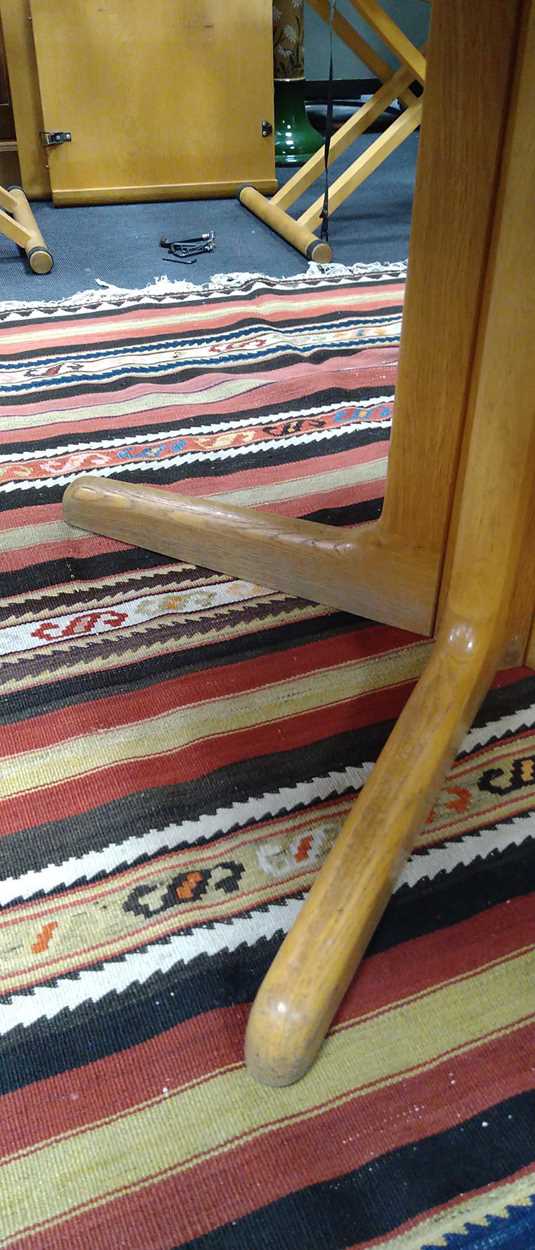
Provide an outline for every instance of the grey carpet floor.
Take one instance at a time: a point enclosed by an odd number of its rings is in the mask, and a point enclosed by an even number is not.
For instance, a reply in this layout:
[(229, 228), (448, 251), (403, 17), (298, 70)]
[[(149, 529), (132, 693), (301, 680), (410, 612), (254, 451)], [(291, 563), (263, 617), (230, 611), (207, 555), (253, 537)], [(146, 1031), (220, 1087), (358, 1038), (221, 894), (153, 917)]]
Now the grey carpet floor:
[[(0, 237), (0, 300), (57, 299), (95, 286), (97, 278), (122, 287), (141, 288), (163, 273), (172, 278), (204, 283), (217, 273), (238, 271), (261, 272), (277, 277), (305, 272), (308, 263), (301, 255), (233, 200), (188, 201), (58, 209), (48, 202), (34, 204), (35, 215), (56, 260), (50, 275), (33, 276), (13, 244)], [(330, 235), (335, 261), (345, 263), (403, 260), (407, 255), (418, 137), (412, 136), (387, 160), (381, 168), (338, 209), (331, 220)], [(167, 262), (158, 241), (163, 234), (174, 239), (212, 229), (216, 231), (216, 250), (189, 267)], [(301, 200), (300, 211), (320, 193), (318, 184)], [(361, 149), (376, 137), (360, 140)], [(336, 164), (336, 175), (343, 167), (342, 160)], [(284, 171), (278, 170), (280, 179), (290, 176)]]

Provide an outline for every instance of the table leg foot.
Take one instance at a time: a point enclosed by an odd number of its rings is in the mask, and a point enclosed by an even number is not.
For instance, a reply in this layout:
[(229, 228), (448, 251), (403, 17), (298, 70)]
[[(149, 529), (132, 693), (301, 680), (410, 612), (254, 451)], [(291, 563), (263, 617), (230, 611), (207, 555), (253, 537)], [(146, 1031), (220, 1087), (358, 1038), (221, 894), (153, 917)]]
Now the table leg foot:
[(216, 498), (193, 498), (164, 489), (85, 475), (70, 485), (64, 495), (64, 517), (70, 524), (275, 589), (424, 635), (432, 630), (440, 559), (396, 541), (383, 532), (380, 522), (349, 529), (314, 523), (222, 503)]
[(262, 1083), (274, 1086), (288, 1085), (302, 1078), (315, 1058), (331, 1022), (390, 897), (402, 867), (423, 824), (457, 748), (493, 676), (500, 646), (492, 629), (478, 632), (463, 620), (451, 620), (438, 639), (426, 669), (398, 721), (361, 794), (356, 801), (296, 921), (269, 970), (256, 997), (249, 1020), (246, 1041), (246, 1062), (251, 1075)]

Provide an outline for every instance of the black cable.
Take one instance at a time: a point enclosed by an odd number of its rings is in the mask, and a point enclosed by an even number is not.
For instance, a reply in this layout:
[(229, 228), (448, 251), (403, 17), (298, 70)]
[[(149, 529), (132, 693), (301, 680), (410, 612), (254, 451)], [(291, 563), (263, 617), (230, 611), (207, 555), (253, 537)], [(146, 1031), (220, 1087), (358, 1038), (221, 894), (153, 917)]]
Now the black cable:
[(325, 136), (324, 151), (324, 165), (325, 169), (324, 180), (324, 195), (321, 213), (321, 220), (320, 239), (328, 241), (329, 234), (329, 156), (333, 125), (333, 81), (334, 77), (333, 66), (334, 20), (336, 8), (336, 0), (329, 0), (329, 49), (330, 53)]

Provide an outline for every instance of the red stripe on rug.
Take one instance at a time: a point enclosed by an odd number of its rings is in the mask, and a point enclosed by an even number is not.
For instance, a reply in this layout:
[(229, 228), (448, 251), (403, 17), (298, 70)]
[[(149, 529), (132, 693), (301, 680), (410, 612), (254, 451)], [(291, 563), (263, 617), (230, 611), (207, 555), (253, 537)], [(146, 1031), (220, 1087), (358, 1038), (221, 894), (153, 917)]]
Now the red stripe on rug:
[[(185, 1171), (163, 1178), (151, 1177), (151, 1184), (111, 1197), (102, 1208), (75, 1215), (68, 1222), (39, 1233), (39, 1250), (71, 1250), (75, 1241), (82, 1246), (98, 1244), (100, 1250), (115, 1250), (117, 1228), (127, 1234), (128, 1250), (164, 1250), (200, 1236), (306, 1187), (340, 1177), (365, 1166), (385, 1153), (420, 1141), (431, 1130), (438, 1135), (483, 1112), (490, 1106), (532, 1088), (531, 1066), (535, 1028), (519, 1028), (515, 1034), (515, 1064), (510, 1064), (511, 1042), (509, 1037), (486, 1040), (464, 1054), (451, 1057), (426, 1070), (390, 1083), (387, 1087), (349, 1097), (339, 1108), (318, 1107), (316, 1113), (270, 1129), (245, 1143), (236, 1142), (207, 1160), (191, 1164)], [(261, 1186), (245, 1185), (243, 1177), (262, 1176)], [(192, 1196), (203, 1192), (206, 1201), (193, 1203)], [(172, 1228), (168, 1212), (175, 1212)]]
[(347, 664), (382, 657), (391, 652), (419, 644), (420, 639), (404, 631), (381, 625), (372, 625), (366, 628), (350, 630), (336, 636), (336, 656), (333, 664), (333, 640), (329, 638), (292, 647), (286, 650), (269, 652), (251, 659), (227, 664), (210, 669), (209, 685), (195, 672), (147, 687), (145, 691), (126, 692), (71, 706), (17, 723), (13, 728), (7, 757), (24, 751), (49, 748), (56, 743), (95, 732), (117, 729), (202, 703), (210, 703), (269, 685), (276, 685), (291, 680), (326, 671), (335, 671)]
[[(290, 498), (277, 503), (276, 511), (280, 515), (299, 517), (324, 510), (350, 506), (375, 499), (382, 500), (384, 494), (386, 478), (379, 478), (374, 481), (310, 494), (297, 499)], [(255, 506), (259, 511), (267, 512), (276, 510), (268, 504)], [(311, 487), (313, 487), (313, 477), (311, 477)]]
[[(274, 407), (273, 422), (284, 420), (288, 415), (275, 413), (282, 400), (300, 402), (317, 394), (320, 413), (326, 409), (319, 399), (328, 390), (336, 389), (349, 394), (352, 406), (359, 408), (358, 388), (383, 387), (390, 391), (395, 386), (398, 348), (364, 348), (356, 354), (330, 358), (320, 363), (308, 362), (276, 367), (264, 372), (251, 370), (237, 379), (243, 384), (236, 394), (236, 374), (219, 371), (201, 372), (187, 382), (162, 383), (160, 379), (139, 382), (121, 391), (100, 391), (97, 396), (90, 392), (74, 398), (72, 394), (59, 396), (53, 400), (54, 412), (65, 410), (66, 422), (47, 423), (43, 400), (29, 403), (23, 408), (26, 414), (43, 415), (43, 424), (27, 430), (3, 431), (0, 435), (0, 445), (11, 445), (16, 436), (16, 444), (64, 434), (66, 438), (75, 434), (89, 435), (103, 430), (109, 439), (114, 436), (114, 420), (120, 427), (116, 435), (123, 437), (125, 423), (133, 432), (139, 424), (144, 427), (156, 424), (165, 431), (175, 428), (193, 417), (203, 417), (210, 423), (217, 423), (221, 416), (238, 412), (243, 419), (244, 407), (252, 415), (260, 407)], [(177, 397), (177, 407), (153, 405), (148, 411), (136, 411), (136, 403), (148, 394), (152, 396), (167, 394)], [(105, 405), (129, 408), (126, 414), (120, 410), (115, 417), (112, 411), (103, 417), (76, 418), (77, 411)], [(2, 410), (3, 420), (20, 415), (20, 407), (11, 411), (7, 405)], [(377, 403), (377, 414), (383, 405)], [(226, 386), (231, 393), (225, 397)]]
[(109, 802), (146, 789), (155, 789), (197, 779), (232, 764), (267, 754), (271, 755), (302, 748), (340, 733), (345, 733), (380, 721), (394, 719), (399, 715), (414, 686), (412, 681), (322, 707), (292, 718), (284, 718), (213, 738), (208, 737), (185, 748), (144, 759), (136, 759), (111, 767), (87, 772), (66, 782), (30, 791), (0, 803), (0, 829), (3, 836), (49, 821), (65, 819), (94, 809), (103, 801)]
[(38, 525), (62, 519), (62, 503), (46, 504), (10, 509), (9, 511), (0, 509), (0, 532), (17, 529), (23, 526)]
[[(51, 561), (57, 562), (66, 561), (74, 561), (116, 552), (124, 546), (116, 541), (89, 534), (87, 538), (71, 541), (64, 539), (52, 542), (38, 544), (34, 547), (21, 548), (6, 553), (5, 557), (0, 558), (0, 566), (3, 572), (12, 572), (31, 566)], [(111, 574), (109, 578), (117, 583), (117, 575), (113, 580)], [(104, 580), (99, 578), (99, 584)]]
[[(82, 1070), (73, 1069), (5, 1095), (0, 1099), (2, 1118), (2, 1156), (35, 1147), (35, 1124), (46, 1126), (46, 1137), (75, 1132), (94, 1121), (120, 1114), (126, 1109), (160, 1096), (164, 1088), (170, 1090), (199, 1081), (223, 1068), (243, 1061), (243, 1036), (250, 1006), (240, 1005), (207, 1012), (168, 1029), (145, 1042), (84, 1066)], [(335, 1018), (336, 1027), (391, 1008), (396, 1003), (432, 989), (435, 984), (469, 975), (483, 964), (504, 960), (535, 938), (535, 915), (531, 897), (519, 897), (449, 927), (447, 944), (441, 930), (410, 940), (364, 960)]]
[[(389, 439), (381, 439), (380, 441), (342, 451), (336, 451), (312, 460), (302, 460), (279, 465), (268, 465), (246, 469), (237, 468), (225, 474), (215, 476), (211, 472), (197, 478), (186, 478), (182, 481), (170, 484), (162, 488), (169, 493), (190, 496), (216, 495), (269, 484), (275, 481), (291, 481), (311, 477), (318, 473), (329, 472), (359, 464), (367, 464), (388, 455)], [(0, 532), (27, 526), (41, 525), (63, 519), (62, 503), (54, 503), (0, 512)], [(128, 481), (128, 475), (122, 475), (121, 480)], [(150, 474), (146, 482), (150, 485)], [(276, 512), (276, 503), (272, 508)]]
[[(344, 315), (339, 305), (342, 294), (347, 312), (365, 313), (388, 308), (401, 309), (404, 297), (404, 282), (394, 282), (389, 286), (357, 284), (321, 290), (307, 289), (306, 284), (300, 292), (274, 290), (268, 294), (224, 300), (188, 303), (177, 294), (177, 302), (154, 308), (139, 307), (119, 312), (114, 316), (113, 311), (103, 310), (102, 316), (52, 320), (42, 323), (27, 323), (23, 328), (26, 353), (43, 351), (49, 353), (56, 344), (60, 349), (73, 344), (95, 350), (109, 341), (114, 342), (144, 340), (153, 335), (169, 338), (178, 333), (198, 331), (208, 334), (259, 316), (260, 322), (265, 310), (266, 324), (295, 320), (302, 323), (326, 313), (337, 312)], [(21, 355), (20, 332), (22, 327), (14, 323), (6, 325), (0, 344), (1, 355)], [(170, 321), (174, 311), (181, 319), (175, 331)], [(20, 339), (18, 343), (6, 341), (15, 336)], [(136, 325), (142, 319), (143, 326)]]
[[(415, 682), (406, 682), (339, 702), (292, 718), (285, 718), (213, 738), (206, 738), (183, 749), (84, 774), (71, 781), (25, 793), (0, 803), (0, 837), (52, 820), (59, 820), (96, 808), (104, 795), (107, 802), (145, 789), (154, 789), (196, 779), (231, 764), (265, 755), (302, 748), (336, 734), (350, 732), (367, 725), (397, 719), (414, 687)], [(496, 686), (511, 684), (530, 670), (510, 670)]]

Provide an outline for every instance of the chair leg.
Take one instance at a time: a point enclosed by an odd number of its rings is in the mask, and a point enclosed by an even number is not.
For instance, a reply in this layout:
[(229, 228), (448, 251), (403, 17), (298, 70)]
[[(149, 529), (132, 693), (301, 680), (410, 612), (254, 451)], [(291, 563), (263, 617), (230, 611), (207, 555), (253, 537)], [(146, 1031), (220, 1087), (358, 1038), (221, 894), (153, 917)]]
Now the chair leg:
[(425, 83), (426, 73), (425, 59), (377, 0), (351, 0), (352, 5), (396, 56), (411, 69), (413, 77), (421, 83)]
[[(341, 40), (371, 71), (373, 76), (384, 82), (390, 79), (392, 71), (391, 65), (369, 44), (356, 28), (342, 14), (335, 10), (333, 21), (333, 30)], [(307, 0), (310, 6), (327, 25), (330, 21), (330, 11), (329, 0)], [(400, 97), (407, 106), (414, 103), (418, 97), (407, 88), (400, 93)], [(411, 70), (411, 81), (415, 77)]]
[[(371, 99), (361, 106), (335, 133), (331, 139), (329, 154), (329, 166), (350, 147), (357, 137), (362, 135), (395, 99), (399, 97), (403, 88), (410, 80), (410, 72), (403, 66), (377, 90)], [(324, 169), (325, 155), (324, 148), (320, 148), (271, 198), (269, 202), (284, 210), (292, 206), (315, 181), (321, 176)]]
[[(318, 239), (313, 232), (320, 225), (323, 200), (322, 195), (296, 220), (287, 211), (320, 176), (324, 165), (325, 153), (322, 147), (270, 200), (249, 185), (240, 191), (240, 202), (310, 260), (323, 264), (331, 259), (332, 253), (328, 243)], [(422, 113), (422, 103), (414, 96), (413, 103), (334, 183), (330, 192), (330, 208), (333, 212), (420, 124)], [(403, 94), (414, 76), (404, 64), (336, 133), (331, 140), (329, 159), (329, 166), (368, 128), (392, 101)]]
[(13, 187), (7, 190), (0, 185), (0, 232), (25, 250), (31, 268), (34, 273), (43, 274), (49, 273), (53, 266), (53, 258), (39, 229), (30, 205), (21, 187)]

